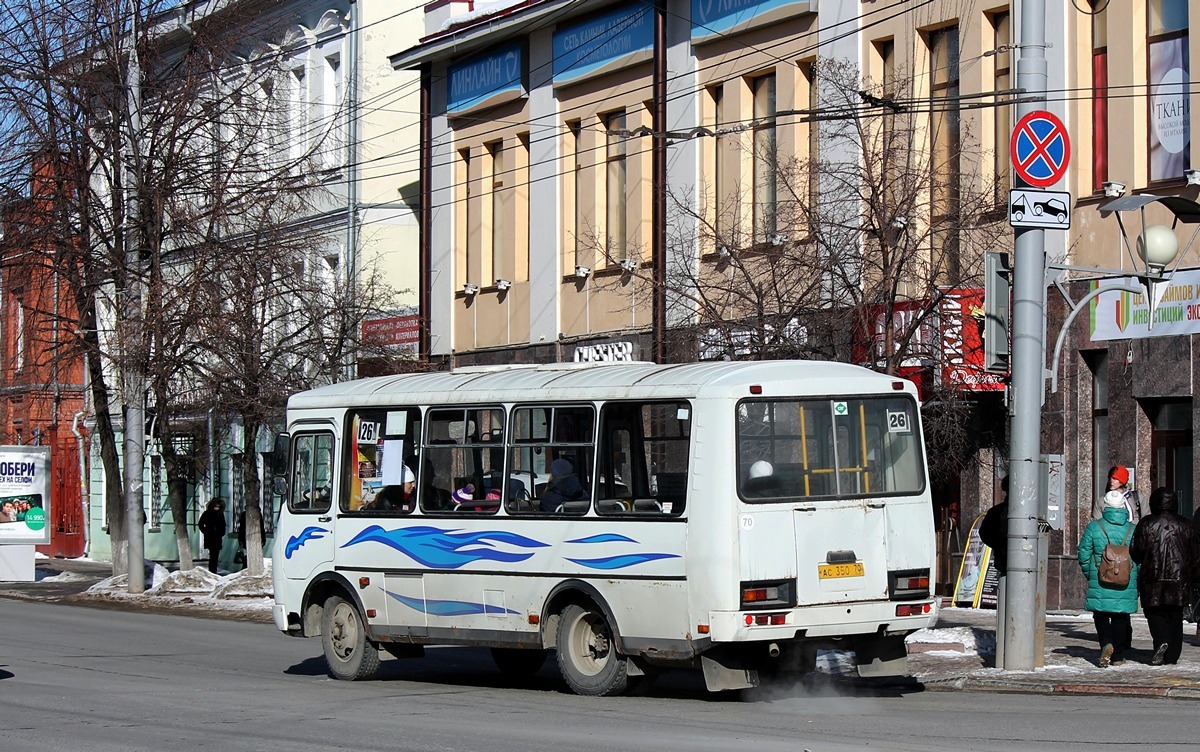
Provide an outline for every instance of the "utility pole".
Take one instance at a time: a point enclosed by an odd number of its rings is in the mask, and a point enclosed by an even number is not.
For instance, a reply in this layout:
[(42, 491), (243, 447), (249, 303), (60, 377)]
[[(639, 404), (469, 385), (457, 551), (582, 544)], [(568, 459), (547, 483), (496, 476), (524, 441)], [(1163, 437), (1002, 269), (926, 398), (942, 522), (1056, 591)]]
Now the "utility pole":
[(128, 87), (127, 99), (129, 132), (125, 149), (130, 168), (126, 177), (125, 234), (125, 299), (123, 309), (125, 339), (122, 362), (125, 410), (124, 423), (123, 466), (127, 540), (127, 564), (128, 592), (138, 594), (145, 590), (144, 556), (143, 489), (146, 385), (142, 367), (143, 314), (140, 275), (142, 237), (140, 199), (143, 173), (140, 156), (141, 115), (140, 64), (137, 56), (139, 3), (133, 2), (131, 8), (127, 69)]
[[(1043, 325), (1045, 318), (1045, 258), (1044, 231), (1040, 229), (1017, 229), (1013, 275), (1012, 332), (1012, 412), (1010, 444), (1006, 603), (1003, 631), (1004, 648), (1003, 669), (1032, 671), (1036, 665), (1038, 614), (1045, 604), (1038, 601), (1038, 519), (1043, 515), (1039, 495), (1041, 412), (1045, 386), (1045, 349)], [(1047, 67), (1045, 56), (1045, 0), (1024, 0), (1021, 5), (1018, 33), (1017, 87), (1024, 91), (1016, 107), (1016, 120), (1040, 107), (1045, 98)]]

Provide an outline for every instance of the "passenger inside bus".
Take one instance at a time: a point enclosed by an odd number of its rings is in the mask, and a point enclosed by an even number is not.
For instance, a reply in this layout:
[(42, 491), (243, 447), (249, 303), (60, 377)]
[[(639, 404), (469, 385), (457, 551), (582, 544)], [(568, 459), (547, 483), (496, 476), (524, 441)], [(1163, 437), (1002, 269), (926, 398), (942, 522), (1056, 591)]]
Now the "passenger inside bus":
[(402, 484), (384, 486), (371, 502), (364, 505), (361, 509), (371, 511), (395, 511), (405, 514), (411, 513), (415, 505), (415, 475), (409, 467), (405, 466), (402, 470)]
[(743, 485), (743, 495), (748, 498), (773, 498), (780, 497), (785, 495), (782, 484), (775, 474), (773, 465), (765, 460), (758, 460), (752, 464), (749, 470), (749, 477)]
[(559, 512), (567, 502), (588, 500), (588, 494), (575, 472), (573, 464), (566, 457), (559, 457), (552, 462), (550, 468), (551, 477), (540, 500), (540, 509), (544, 512)]

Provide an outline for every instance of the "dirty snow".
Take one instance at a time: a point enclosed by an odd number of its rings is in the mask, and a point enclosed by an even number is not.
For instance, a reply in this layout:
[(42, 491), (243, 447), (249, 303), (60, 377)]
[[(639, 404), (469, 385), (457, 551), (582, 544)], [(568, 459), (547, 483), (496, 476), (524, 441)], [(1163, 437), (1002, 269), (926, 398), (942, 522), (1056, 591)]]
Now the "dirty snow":
[(270, 614), (273, 602), (271, 579), (271, 563), (269, 559), (265, 561), (264, 574), (257, 577), (250, 576), (247, 570), (221, 576), (201, 567), (173, 572), (157, 564), (147, 578), (145, 593), (135, 594), (128, 593), (128, 577), (124, 574), (113, 576), (99, 582), (87, 590), (84, 596), (101, 600), (121, 601), (168, 608), (192, 606), (203, 612), (228, 615), (245, 614)]

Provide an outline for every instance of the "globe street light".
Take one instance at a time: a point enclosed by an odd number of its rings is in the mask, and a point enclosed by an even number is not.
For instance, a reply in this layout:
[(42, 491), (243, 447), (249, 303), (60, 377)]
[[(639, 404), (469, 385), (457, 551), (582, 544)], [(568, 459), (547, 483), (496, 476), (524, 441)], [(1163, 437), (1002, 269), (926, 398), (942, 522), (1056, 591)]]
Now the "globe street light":
[(1139, 256), (1146, 264), (1149, 271), (1158, 275), (1174, 261), (1178, 254), (1179, 244), (1174, 232), (1167, 226), (1159, 224), (1145, 226), (1137, 241), (1137, 252)]

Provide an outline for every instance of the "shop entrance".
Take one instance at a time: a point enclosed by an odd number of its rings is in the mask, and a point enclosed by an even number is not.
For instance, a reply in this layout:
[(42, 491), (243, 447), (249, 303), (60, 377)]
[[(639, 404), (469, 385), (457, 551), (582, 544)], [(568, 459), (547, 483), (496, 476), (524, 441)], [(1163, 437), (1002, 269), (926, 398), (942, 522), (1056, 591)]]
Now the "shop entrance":
[(1151, 489), (1163, 486), (1174, 489), (1178, 495), (1180, 504), (1180, 513), (1190, 519), (1194, 510), (1192, 487), (1193, 456), (1192, 405), (1191, 400), (1164, 402), (1148, 407), (1147, 412), (1152, 424), (1150, 479)]

